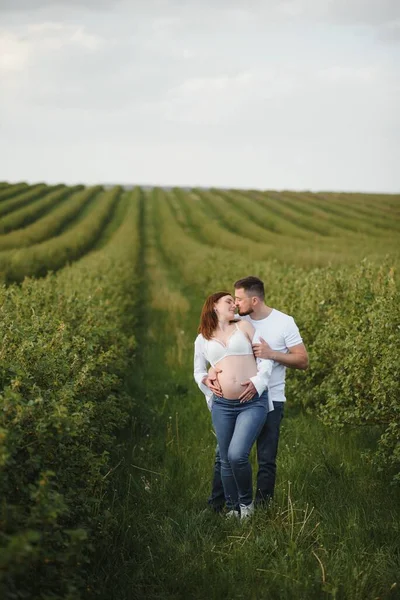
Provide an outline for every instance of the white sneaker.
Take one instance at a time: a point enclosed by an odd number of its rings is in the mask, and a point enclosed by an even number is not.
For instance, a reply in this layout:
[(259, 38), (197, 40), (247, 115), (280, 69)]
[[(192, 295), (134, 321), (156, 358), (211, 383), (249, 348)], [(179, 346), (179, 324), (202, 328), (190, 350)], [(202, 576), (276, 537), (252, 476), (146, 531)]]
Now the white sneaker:
[(230, 510), (230, 511), (226, 513), (225, 517), (227, 518), (225, 519), (239, 518), (239, 511), (234, 510)]
[(249, 518), (254, 512), (254, 504), (253, 502), (249, 505), (240, 504), (240, 519), (243, 520)]

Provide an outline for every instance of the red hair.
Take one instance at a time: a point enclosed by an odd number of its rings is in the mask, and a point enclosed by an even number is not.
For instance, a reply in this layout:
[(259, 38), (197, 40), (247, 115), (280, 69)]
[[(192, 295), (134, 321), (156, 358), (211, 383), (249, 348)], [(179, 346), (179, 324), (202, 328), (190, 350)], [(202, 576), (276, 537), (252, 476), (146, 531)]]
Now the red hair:
[(218, 325), (218, 318), (214, 308), (215, 303), (223, 297), (232, 295), (228, 292), (224, 291), (220, 291), (210, 295), (205, 301), (201, 312), (200, 321), (198, 329), (198, 333), (202, 334), (205, 339), (211, 339), (213, 333)]

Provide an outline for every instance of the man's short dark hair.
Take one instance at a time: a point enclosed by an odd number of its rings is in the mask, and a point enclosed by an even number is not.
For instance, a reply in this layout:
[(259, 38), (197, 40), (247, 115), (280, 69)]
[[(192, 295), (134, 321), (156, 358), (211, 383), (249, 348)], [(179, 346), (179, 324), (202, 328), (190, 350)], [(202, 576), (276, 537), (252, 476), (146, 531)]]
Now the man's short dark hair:
[(237, 280), (234, 284), (234, 289), (244, 289), (248, 294), (256, 296), (263, 300), (264, 300), (265, 296), (264, 283), (258, 278), (254, 276), (250, 276)]

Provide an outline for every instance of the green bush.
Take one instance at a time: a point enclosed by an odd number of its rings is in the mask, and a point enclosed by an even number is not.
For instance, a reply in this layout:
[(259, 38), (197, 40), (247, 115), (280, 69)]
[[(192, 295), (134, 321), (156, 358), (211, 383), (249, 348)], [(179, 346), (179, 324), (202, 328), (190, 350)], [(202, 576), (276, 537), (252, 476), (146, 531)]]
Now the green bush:
[(3, 201), (0, 206), (0, 216), (2, 217), (17, 209), (30, 203), (33, 201), (43, 197), (47, 194), (58, 189), (66, 187), (62, 184), (54, 186), (48, 186), (45, 184), (36, 184), (36, 185), (21, 189), (21, 193), (13, 194)]
[[(58, 235), (70, 222), (74, 220), (88, 203), (98, 194), (102, 191), (102, 186), (94, 186), (74, 192), (74, 188), (70, 187), (65, 189), (67, 194), (71, 193), (70, 197), (41, 218), (22, 229), (17, 229), (0, 236), (0, 264), (10, 262), (12, 254), (8, 251), (11, 249), (19, 249), (38, 244)], [(32, 207), (29, 206), (14, 212), (9, 215), (10, 219), (18, 213), (23, 212)], [(2, 222), (7, 220), (7, 216)]]
[(68, 187), (64, 186), (59, 188), (48, 194), (44, 195), (44, 197), (10, 213), (3, 218), (0, 226), (1, 240), (5, 233), (24, 227), (35, 221), (58, 205), (62, 201), (75, 192), (83, 189), (83, 186), (72, 186)]
[(5, 201), (19, 194), (23, 191), (25, 191), (30, 187), (27, 183), (23, 182), (15, 184), (10, 184), (2, 182), (0, 193), (0, 202), (4, 200)]
[[(22, 282), (25, 276), (43, 276), (49, 271), (56, 271), (69, 262), (76, 260), (85, 254), (97, 241), (108, 222), (112, 219), (114, 210), (123, 190), (119, 185), (115, 187), (103, 193), (87, 215), (74, 226), (58, 236), (26, 248), (21, 248), (0, 253), (0, 278), (7, 282)], [(90, 188), (81, 193), (86, 195), (95, 193), (96, 188)]]
[(358, 268), (338, 270), (328, 276), (324, 273), (315, 274), (306, 281), (304, 298), (311, 297), (306, 294), (314, 287), (314, 295), (308, 302), (303, 301), (298, 317), (308, 335), (311, 369), (301, 381), (298, 376), (292, 387), (290, 396), (302, 404), (317, 410), (324, 422), (341, 428), (346, 425), (375, 427), (378, 440), (376, 452), (373, 458), (379, 468), (389, 469), (395, 473), (395, 480), (400, 481), (400, 416), (399, 393), (400, 370), (396, 349), (399, 343), (400, 321), (400, 296), (390, 262), (378, 267), (364, 261)]
[(133, 335), (135, 277), (137, 209), (134, 201), (124, 222), (106, 247), (75, 264), (41, 280), (26, 279), (21, 286), (2, 287), (0, 291), (1, 336), (0, 393), (0, 495), (2, 499), (0, 525), (0, 594), (3, 599), (28, 598), (79, 598), (84, 585), (84, 569), (107, 514), (100, 512), (101, 501), (109, 482), (110, 457), (119, 450), (114, 436), (126, 423), (132, 408), (132, 400), (124, 393), (123, 380), (133, 358), (135, 343)]

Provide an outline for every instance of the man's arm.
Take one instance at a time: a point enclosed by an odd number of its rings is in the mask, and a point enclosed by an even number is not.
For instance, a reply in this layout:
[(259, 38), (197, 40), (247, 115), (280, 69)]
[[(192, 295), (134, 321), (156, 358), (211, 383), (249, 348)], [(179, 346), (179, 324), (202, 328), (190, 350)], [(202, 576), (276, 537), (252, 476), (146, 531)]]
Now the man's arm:
[(308, 353), (303, 343), (292, 346), (288, 348), (288, 353), (273, 350), (265, 340), (260, 337), (260, 343), (253, 344), (254, 355), (258, 358), (269, 359), (284, 365), (285, 367), (302, 370), (306, 370), (309, 366)]

